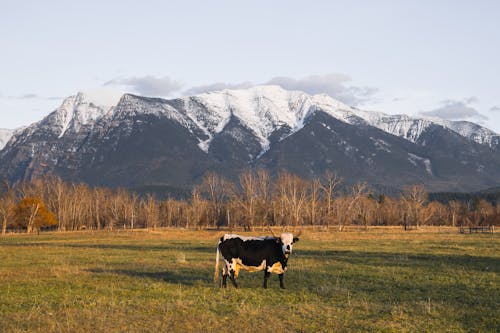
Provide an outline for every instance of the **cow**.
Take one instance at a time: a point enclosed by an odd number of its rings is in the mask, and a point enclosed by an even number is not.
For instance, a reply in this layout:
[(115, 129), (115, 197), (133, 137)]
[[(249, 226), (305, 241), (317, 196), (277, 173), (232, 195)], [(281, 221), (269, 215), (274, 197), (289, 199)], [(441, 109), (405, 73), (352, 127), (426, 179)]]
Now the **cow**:
[(279, 274), (280, 288), (285, 289), (283, 281), (283, 275), (287, 268), (287, 262), (293, 246), (300, 238), (294, 237), (292, 233), (282, 233), (279, 237), (275, 236), (247, 237), (234, 234), (226, 234), (221, 237), (217, 245), (215, 272), (214, 280), (217, 282), (219, 277), (219, 256), (222, 255), (225, 263), (222, 270), (222, 287), (226, 288), (226, 282), (228, 275), (235, 288), (238, 287), (236, 280), (241, 269), (252, 272), (264, 270), (264, 277), (263, 288), (267, 288), (267, 282), (271, 273)]

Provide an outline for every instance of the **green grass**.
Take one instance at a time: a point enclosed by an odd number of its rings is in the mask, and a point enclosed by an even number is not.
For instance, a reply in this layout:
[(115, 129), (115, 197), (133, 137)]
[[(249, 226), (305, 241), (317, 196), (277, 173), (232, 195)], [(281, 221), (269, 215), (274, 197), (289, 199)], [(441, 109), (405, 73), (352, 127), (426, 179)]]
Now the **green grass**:
[(272, 274), (267, 291), (261, 288), (264, 273), (240, 273), (239, 288), (220, 289), (212, 283), (217, 239), (223, 232), (195, 231), (54, 233), (37, 236), (16, 235), (0, 238), (0, 332), (262, 332), (332, 332), (355, 331), (414, 332), (498, 332), (500, 328), (500, 238), (498, 234), (461, 235), (455, 230), (432, 230), (404, 232), (393, 228), (356, 232), (305, 232), (295, 246), (285, 278), (286, 291), (279, 289), (278, 277)]

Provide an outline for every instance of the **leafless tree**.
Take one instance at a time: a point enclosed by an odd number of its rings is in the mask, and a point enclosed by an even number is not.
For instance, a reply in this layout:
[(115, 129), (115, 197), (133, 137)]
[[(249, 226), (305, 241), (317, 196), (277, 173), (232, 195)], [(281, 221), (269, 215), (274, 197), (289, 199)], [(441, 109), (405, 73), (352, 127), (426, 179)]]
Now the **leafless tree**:
[(2, 181), (0, 184), (0, 217), (2, 221), (2, 230), (0, 234), (5, 235), (6, 233), (8, 221), (11, 209), (15, 202), (15, 193), (13, 189), (8, 182)]
[(224, 179), (224, 178), (213, 172), (208, 172), (205, 176), (203, 181), (200, 187), (201, 193), (205, 195), (209, 200), (212, 211), (211, 221), (212, 221), (214, 227), (217, 226), (223, 216), (223, 203), (227, 196), (228, 190), (231, 186), (229, 182)]
[(241, 172), (239, 179), (240, 189), (235, 187), (233, 191), (235, 200), (238, 207), (242, 209), (244, 213), (244, 228), (249, 231), (253, 230), (254, 225), (255, 221), (256, 209), (257, 195), (258, 183), (258, 179), (251, 170), (245, 170), (242, 174)]
[(310, 225), (316, 225), (317, 223), (317, 217), (319, 205), (320, 197), (319, 199), (320, 189), (321, 184), (319, 180), (320, 179), (314, 179), (309, 182), (309, 190), (308, 197), (309, 201), (308, 205), (309, 211), (309, 221)]
[(356, 208), (358, 208), (359, 202), (369, 194), (368, 184), (364, 183), (359, 183), (351, 187), (351, 190), (349, 194), (339, 198), (335, 199), (336, 213), (336, 219), (337, 217), (339, 231), (343, 230), (345, 226), (349, 225), (351, 221), (355, 220), (357, 217), (357, 213)]
[(301, 224), (303, 209), (307, 199), (307, 190), (305, 182), (297, 176), (287, 172), (281, 172), (278, 177), (277, 186), (278, 190), (279, 202), (282, 212), (282, 225), (287, 226), (286, 218), (291, 218), (293, 227), (297, 227)]
[(342, 180), (336, 173), (327, 172), (323, 180), (320, 184), (322, 192), (323, 192), (323, 196), (326, 202), (326, 211), (324, 216), (323, 221), (328, 229), (330, 222), (333, 218), (333, 206), (332, 204), (335, 191), (339, 184), (341, 184)]
[(258, 169), (256, 173), (257, 175), (257, 206), (258, 212), (257, 216), (259, 216), (261, 223), (261, 227), (264, 227), (265, 225), (269, 225), (269, 221), (270, 213), (272, 205), (272, 197), (271, 192), (272, 184), (270, 176), (268, 172), (264, 169)]
[(418, 228), (424, 221), (424, 205), (427, 201), (427, 193), (423, 185), (414, 185), (405, 187), (401, 198), (403, 202), (406, 209), (406, 217), (404, 223), (407, 224), (414, 224)]

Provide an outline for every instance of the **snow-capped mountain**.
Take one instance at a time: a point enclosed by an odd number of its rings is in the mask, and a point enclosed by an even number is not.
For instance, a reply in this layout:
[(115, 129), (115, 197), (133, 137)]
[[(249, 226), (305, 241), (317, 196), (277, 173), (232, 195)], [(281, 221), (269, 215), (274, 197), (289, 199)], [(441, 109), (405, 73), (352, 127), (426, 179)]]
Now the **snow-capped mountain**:
[[(286, 126), (291, 129), (291, 133), (298, 131), (304, 126), (304, 120), (316, 110), (321, 110), (338, 119), (353, 125), (359, 124), (364, 120), (367, 124), (378, 128), (388, 133), (399, 136), (412, 142), (416, 142), (420, 136), (429, 126), (437, 124), (450, 129), (461, 135), (478, 143), (491, 145), (499, 135), (492, 131), (474, 123), (463, 121), (449, 121), (437, 118), (417, 118), (402, 114), (398, 115), (389, 115), (381, 112), (365, 111), (348, 106), (324, 94), (312, 96), (299, 91), (287, 91), (278, 86), (260, 86), (243, 90), (229, 90), (207, 93), (183, 99), (188, 116), (210, 137), (199, 145), (206, 151), (214, 135), (221, 132), (232, 116), (236, 117), (241, 120), (243, 125), (253, 130), (257, 136), (264, 150), (268, 149), (270, 136), (277, 127)], [(210, 114), (205, 112), (210, 109)]]
[(110, 111), (112, 107), (105, 107), (96, 105), (88, 100), (86, 95), (82, 93), (77, 94), (77, 95), (66, 98), (63, 103), (52, 115), (53, 116), (47, 120), (53, 120), (50, 124), (52, 129), (59, 133), (57, 138), (61, 138), (68, 130), (76, 133), (80, 131), (81, 127), (88, 125), (93, 126), (96, 120), (100, 118)]
[(221, 92), (211, 92), (181, 99), (187, 115), (203, 132), (208, 138), (199, 142), (200, 148), (207, 152), (213, 139), (217, 134), (221, 133), (233, 117), (237, 118), (242, 126), (252, 130), (258, 140), (264, 153), (269, 147), (271, 135), (279, 128), (286, 127), (291, 135), (302, 128), (307, 117), (317, 109), (320, 108), (337, 118), (347, 122), (352, 121), (351, 117), (356, 117), (348, 106), (325, 95), (319, 95), (311, 96), (299, 91), (287, 91), (277, 86), (259, 86), (243, 90), (225, 90)]
[(461, 135), (476, 142), (498, 148), (500, 145), (500, 135), (484, 127), (474, 123), (466, 121), (449, 121), (436, 118), (433, 121), (446, 127), (451, 129)]
[(68, 97), (63, 101), (61, 106), (40, 122), (37, 126), (44, 126), (49, 131), (61, 138), (68, 132), (73, 133), (79, 133), (85, 126), (93, 127), (97, 121), (111, 112), (118, 101), (116, 95), (105, 94), (101, 92), (97, 93), (93, 92), (79, 92), (78, 94)]
[(350, 182), (362, 180), (377, 184), (398, 187), (408, 183), (420, 182), (437, 189), (475, 189), (500, 183), (500, 142), (498, 134), (476, 124), (388, 114), (360, 110), (344, 104), (326, 95), (311, 95), (298, 91), (288, 91), (276, 86), (259, 86), (248, 89), (220, 91), (174, 99), (149, 98), (127, 94), (110, 98), (82, 93), (66, 98), (61, 106), (42, 120), (15, 134), (10, 142), (0, 153), (0, 174), (14, 180), (36, 177), (51, 171), (66, 178), (113, 186), (135, 186), (159, 184), (183, 188), (188, 188), (199, 180), (207, 170), (215, 170), (234, 178), (242, 169), (250, 167), (264, 167), (275, 173), (284, 168), (306, 177), (318, 176), (327, 171), (336, 171)]
[(354, 113), (367, 121), (370, 125), (378, 128), (388, 133), (399, 136), (413, 142), (417, 142), (421, 134), (430, 126), (435, 125), (439, 125), (449, 129), (466, 138), (481, 144), (485, 144), (491, 147), (497, 147), (499, 144), (500, 135), (484, 127), (474, 123), (466, 121), (450, 121), (435, 117), (414, 117), (404, 114), (391, 115), (380, 112), (366, 111), (355, 109)]

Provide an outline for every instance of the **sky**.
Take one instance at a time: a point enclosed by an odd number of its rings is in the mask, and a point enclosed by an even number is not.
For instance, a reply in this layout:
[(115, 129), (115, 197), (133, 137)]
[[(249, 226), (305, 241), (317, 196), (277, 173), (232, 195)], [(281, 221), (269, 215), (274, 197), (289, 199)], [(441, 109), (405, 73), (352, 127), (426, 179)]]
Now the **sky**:
[(334, 1), (255, 0), (251, 1), (156, 1), (100, 0), (46, 1), (0, 0), (0, 128), (14, 128), (38, 121), (59, 106), (64, 98), (82, 91), (103, 89), (169, 98), (228, 88), (243, 88), (261, 84), (276, 84), (288, 89), (301, 90), (311, 94), (324, 93), (361, 109), (397, 114), (436, 116), (446, 119), (474, 121), (500, 133), (500, 0), (478, 0)]

